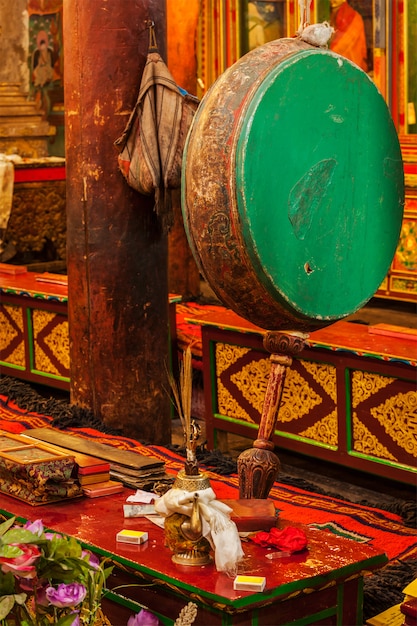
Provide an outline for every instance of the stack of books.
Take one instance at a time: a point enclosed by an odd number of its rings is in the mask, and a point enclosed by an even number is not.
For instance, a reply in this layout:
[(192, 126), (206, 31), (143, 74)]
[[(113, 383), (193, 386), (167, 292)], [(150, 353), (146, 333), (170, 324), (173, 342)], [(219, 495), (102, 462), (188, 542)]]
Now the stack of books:
[(0, 430), (0, 491), (34, 505), (44, 504), (64, 499), (77, 497), (83, 494), (81, 486), (74, 476), (76, 466), (74, 455), (67, 450), (55, 450), (34, 440)]
[[(141, 489), (152, 491), (155, 485), (165, 484), (170, 485), (174, 478), (166, 474), (164, 461), (127, 450), (120, 449), (50, 428), (41, 428), (24, 431), (26, 436), (39, 440), (47, 444), (70, 450), (75, 457), (78, 467), (78, 479), (83, 487), (84, 494), (93, 497), (97, 495), (107, 495), (100, 493), (98, 485), (102, 486), (103, 490), (111, 487), (111, 482), (119, 486), (121, 490), (123, 485), (136, 489)], [(83, 455), (90, 459), (81, 460)], [(91, 459), (95, 456), (95, 464)]]
[[(72, 449), (70, 453), (75, 462), (73, 474), (73, 478), (78, 482), (82, 489), (82, 493), (88, 497), (94, 497), (121, 492), (124, 486), (119, 482), (110, 480), (110, 463), (104, 460)], [(69, 453), (69, 449), (49, 442), (43, 443), (43, 445), (55, 453)], [(33, 430), (27, 430), (22, 436), (29, 440), (39, 442), (38, 438), (32, 435)]]

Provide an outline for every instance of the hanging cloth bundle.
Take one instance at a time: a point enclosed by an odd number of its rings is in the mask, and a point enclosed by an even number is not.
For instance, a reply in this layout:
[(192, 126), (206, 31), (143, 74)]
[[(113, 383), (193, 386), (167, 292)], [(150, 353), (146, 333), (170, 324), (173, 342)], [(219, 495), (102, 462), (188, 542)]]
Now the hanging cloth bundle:
[(129, 185), (142, 194), (149, 195), (155, 192), (155, 209), (165, 229), (172, 225), (170, 190), (181, 187), (182, 157), (186, 138), (193, 117), (199, 103), (198, 99), (178, 87), (157, 49), (153, 22), (150, 27), (150, 45), (137, 100), (123, 134), (114, 142), (119, 152), (118, 159), (119, 167)]

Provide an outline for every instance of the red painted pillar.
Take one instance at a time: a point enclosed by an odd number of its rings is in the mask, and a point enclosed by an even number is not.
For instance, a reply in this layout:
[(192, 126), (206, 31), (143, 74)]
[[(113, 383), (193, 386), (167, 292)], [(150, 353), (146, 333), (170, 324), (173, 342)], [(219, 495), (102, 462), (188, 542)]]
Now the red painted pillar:
[(69, 293), (69, 323), (72, 403), (92, 410), (106, 425), (122, 429), (125, 435), (160, 444), (170, 442), (171, 432), (167, 376), (169, 348), (168, 330), (167, 239), (153, 210), (153, 199), (140, 195), (128, 186), (118, 169), (117, 156), (113, 143), (121, 134), (135, 103), (148, 48), (149, 31), (146, 26), (147, 20), (154, 20), (160, 52), (164, 55), (165, 39), (165, 0), (64, 0), (65, 92), (67, 184), (67, 258)]

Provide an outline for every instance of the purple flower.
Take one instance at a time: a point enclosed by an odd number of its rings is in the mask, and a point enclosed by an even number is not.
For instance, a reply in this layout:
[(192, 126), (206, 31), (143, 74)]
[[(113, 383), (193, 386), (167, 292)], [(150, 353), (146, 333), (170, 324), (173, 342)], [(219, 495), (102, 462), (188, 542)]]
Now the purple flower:
[(84, 600), (87, 591), (84, 585), (75, 582), (68, 584), (63, 583), (59, 584), (57, 588), (49, 587), (46, 590), (46, 596), (50, 603), (53, 605), (61, 608), (75, 606), (79, 604)]
[(39, 537), (41, 536), (44, 530), (43, 524), (41, 519), (38, 519), (37, 521), (31, 522), (28, 521), (24, 526), (24, 528), (28, 530), (34, 534)]
[(144, 609), (142, 609), (139, 613), (134, 616), (131, 616), (128, 621), (127, 626), (159, 626), (160, 623), (158, 618), (152, 613)]
[(62, 538), (62, 535), (57, 533), (51, 532), (47, 532), (45, 533), (45, 537), (48, 541), (52, 541), (54, 538), (58, 539)]
[(83, 550), (80, 558), (87, 559), (89, 565), (96, 569), (98, 569), (100, 565), (100, 561), (98, 557), (98, 556), (87, 550)]

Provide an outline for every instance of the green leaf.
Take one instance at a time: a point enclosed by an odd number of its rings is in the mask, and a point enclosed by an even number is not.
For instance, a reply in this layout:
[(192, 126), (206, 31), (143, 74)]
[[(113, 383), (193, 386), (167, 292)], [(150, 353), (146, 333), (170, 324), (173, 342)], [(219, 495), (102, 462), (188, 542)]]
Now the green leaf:
[(0, 598), (0, 620), (1, 620), (5, 619), (12, 609), (15, 603), (15, 599), (13, 595), (8, 595)]
[(3, 536), (3, 543), (12, 544), (21, 543), (36, 543), (38, 537), (28, 530), (23, 528), (12, 528), (6, 532)]
[(14, 558), (23, 554), (23, 551), (17, 546), (9, 545), (5, 545), (0, 548), (0, 556), (6, 558)]
[(22, 605), (26, 602), (27, 598), (27, 594), (23, 592), (19, 594), (14, 594), (14, 597), (15, 601), (18, 605)]
[(15, 578), (11, 572), (7, 572), (5, 575), (0, 569), (0, 597), (4, 595), (10, 595), (14, 593), (15, 589)]
[(13, 517), (0, 524), (0, 538), (14, 523), (16, 518), (14, 517)]

